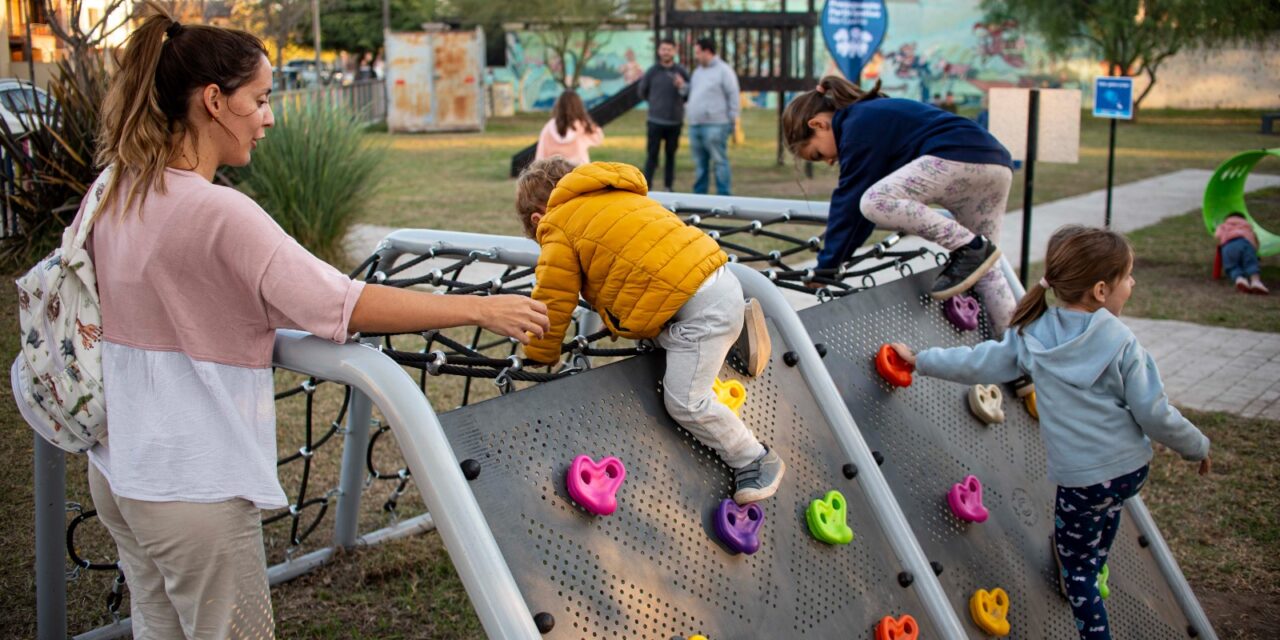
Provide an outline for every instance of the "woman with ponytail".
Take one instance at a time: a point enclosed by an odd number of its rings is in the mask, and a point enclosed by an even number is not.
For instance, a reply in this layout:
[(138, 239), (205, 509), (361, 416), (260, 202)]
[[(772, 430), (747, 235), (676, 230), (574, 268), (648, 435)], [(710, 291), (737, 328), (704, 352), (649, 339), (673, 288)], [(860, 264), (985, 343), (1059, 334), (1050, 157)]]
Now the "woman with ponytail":
[(245, 194), (212, 183), (218, 166), (244, 166), (274, 121), (269, 101), (273, 75), (262, 42), (245, 32), (209, 26), (180, 24), (150, 1), (153, 12), (127, 40), (103, 107), (97, 162), (104, 171), (85, 199), (99, 203), (90, 242), (101, 301), (102, 328), (83, 332), (85, 340), (101, 340), (109, 435), (89, 451), (89, 483), (98, 515), (114, 539), (130, 592), (133, 637), (142, 639), (269, 638), (274, 634), (259, 511), (288, 505), (277, 478), (272, 363), (274, 330), (294, 327), (340, 343), (353, 332), (400, 332), (476, 324), (525, 342), (546, 330), (545, 306), (522, 296), (462, 297), (432, 295), (353, 281), (306, 251)]
[[(915, 356), (905, 344), (891, 345), (918, 373), (968, 384), (1008, 382), (1028, 373), (1036, 382), (1040, 431), (1047, 451), (1049, 479), (1057, 484), (1053, 545), (1060, 570), (1059, 587), (1070, 603), (1081, 640), (1111, 639), (1107, 617), (1097, 585), (1097, 575), (1104, 567), (1119, 524), (1124, 501), (1137, 494), (1144, 484), (1153, 452), (1149, 441), (1154, 439), (1191, 461), (1200, 461), (1199, 474), (1209, 473), (1209, 440), (1169, 403), (1154, 361), (1119, 318), (1132, 290), (1133, 250), (1124, 236), (1108, 230), (1069, 225), (1056, 231), (1048, 245), (1045, 276), (1024, 296), (1003, 339), (968, 347), (926, 349)], [(1058, 304), (1050, 307), (1045, 297), (1051, 292)]]
[[(801, 93), (784, 109), (782, 131), (788, 148), (798, 159), (840, 165), (839, 184), (831, 196), (827, 233), (818, 261), (819, 268), (836, 268), (850, 258), (877, 226), (915, 234), (942, 246), (951, 252), (949, 263), (933, 286), (932, 297), (944, 300), (976, 286), (998, 336), (1007, 328), (1014, 305), (1013, 295), (1000, 273), (990, 269), (1001, 256), (997, 244), (1012, 178), (1010, 154), (988, 132), (971, 121), (928, 104), (884, 96), (878, 83), (866, 92), (841, 77), (825, 76), (815, 90)], [(954, 220), (931, 209), (929, 205), (942, 205), (954, 215)]]

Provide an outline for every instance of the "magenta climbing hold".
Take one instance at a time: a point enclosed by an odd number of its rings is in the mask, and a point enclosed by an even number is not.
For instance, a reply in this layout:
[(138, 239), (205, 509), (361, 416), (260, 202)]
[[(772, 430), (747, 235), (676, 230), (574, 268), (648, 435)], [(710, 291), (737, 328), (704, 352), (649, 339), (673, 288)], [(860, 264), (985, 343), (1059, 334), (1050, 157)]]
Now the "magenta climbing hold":
[(723, 499), (716, 511), (714, 525), (717, 536), (733, 553), (753, 554), (761, 547), (758, 534), (764, 519), (763, 509), (755, 503), (740, 506), (731, 499)]
[(610, 456), (604, 458), (598, 463), (588, 456), (579, 454), (571, 463), (566, 479), (567, 489), (570, 497), (588, 511), (596, 515), (609, 515), (617, 509), (616, 494), (625, 477), (625, 467), (618, 458)]
[(977, 300), (968, 295), (961, 294), (948, 299), (942, 304), (945, 317), (961, 332), (975, 330), (978, 326), (979, 320), (980, 306)]
[(952, 486), (947, 495), (947, 501), (954, 515), (961, 520), (979, 523), (984, 522), (989, 518), (989, 513), (982, 501), (982, 484), (976, 476), (968, 475), (963, 481)]

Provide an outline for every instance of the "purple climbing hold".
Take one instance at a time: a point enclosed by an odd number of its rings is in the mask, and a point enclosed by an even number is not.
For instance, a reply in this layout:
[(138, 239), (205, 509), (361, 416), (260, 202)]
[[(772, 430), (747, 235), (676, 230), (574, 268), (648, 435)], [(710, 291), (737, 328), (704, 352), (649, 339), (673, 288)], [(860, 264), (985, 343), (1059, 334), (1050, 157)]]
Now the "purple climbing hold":
[(754, 554), (761, 547), (758, 533), (764, 519), (763, 509), (756, 503), (740, 506), (731, 499), (724, 499), (718, 507), (715, 516), (715, 531), (720, 540), (734, 553)]
[(978, 326), (979, 320), (980, 306), (977, 300), (970, 296), (961, 294), (948, 299), (943, 304), (944, 316), (961, 332), (975, 330)]

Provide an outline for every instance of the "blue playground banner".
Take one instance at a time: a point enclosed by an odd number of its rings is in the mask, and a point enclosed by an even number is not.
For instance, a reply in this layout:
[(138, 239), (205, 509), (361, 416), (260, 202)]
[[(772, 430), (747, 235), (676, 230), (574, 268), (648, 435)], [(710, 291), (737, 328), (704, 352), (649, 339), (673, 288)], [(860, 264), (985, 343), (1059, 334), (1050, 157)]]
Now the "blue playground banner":
[(1101, 118), (1124, 119), (1132, 119), (1134, 98), (1133, 93), (1133, 80), (1129, 77), (1096, 77), (1094, 88), (1094, 103), (1093, 116)]
[(851, 81), (858, 82), (863, 67), (879, 48), (887, 31), (888, 14), (883, 0), (827, 0), (821, 16), (821, 27), (824, 39), (831, 56), (844, 75)]

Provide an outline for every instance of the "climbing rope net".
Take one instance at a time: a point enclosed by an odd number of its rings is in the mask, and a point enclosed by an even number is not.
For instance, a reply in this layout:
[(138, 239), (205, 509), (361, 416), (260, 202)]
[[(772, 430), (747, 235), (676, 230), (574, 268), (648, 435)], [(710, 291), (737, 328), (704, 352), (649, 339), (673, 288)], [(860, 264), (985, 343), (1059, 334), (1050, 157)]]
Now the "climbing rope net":
[[(895, 233), (863, 250), (837, 268), (822, 269), (798, 266), (814, 258), (822, 245), (822, 235), (793, 235), (786, 231), (812, 229), (826, 220), (787, 211), (759, 217), (745, 216), (733, 207), (684, 207), (668, 204), (685, 222), (706, 232), (737, 262), (757, 268), (779, 288), (814, 296), (820, 303), (866, 290), (893, 278), (909, 276), (916, 270), (946, 263), (947, 255), (928, 247), (897, 249), (901, 237)], [(381, 351), (397, 363), (416, 372), (419, 387), (426, 395), (429, 380), (446, 376), (456, 378), (453, 391), (460, 394), (459, 406), (527, 386), (570, 376), (590, 368), (596, 358), (614, 359), (642, 354), (657, 349), (651, 341), (629, 342), (614, 348), (598, 346), (609, 334), (607, 330), (594, 330), (593, 311), (581, 300), (574, 316), (572, 338), (562, 346), (562, 363), (541, 372), (518, 356), (518, 342), (480, 330), (429, 331), (413, 334), (362, 334), (360, 338), (377, 343)], [(351, 388), (309, 377), (275, 394), (276, 403), (302, 398), (302, 444), (297, 450), (278, 459), (281, 478), (295, 478), (289, 506), (263, 517), (263, 527), (288, 526), (282, 547), (286, 559), (293, 557), (320, 526), (339, 492), (336, 487), (317, 492), (312, 485), (317, 463), (324, 456), (334, 465), (342, 448), (326, 446), (342, 434), (352, 395)], [(350, 273), (350, 277), (394, 287), (429, 287), (444, 295), (531, 294), (534, 268), (507, 265), (494, 272), (495, 253), (485, 249), (438, 246), (397, 264), (384, 264), (380, 252), (370, 256)], [(377, 452), (390, 427), (375, 420), (365, 453), (366, 490), (378, 483), (391, 487), (380, 509), (392, 524), (402, 517), (400, 502), (412, 478), (396, 452)], [(67, 502), (67, 511), (74, 514), (67, 526), (68, 580), (73, 581), (87, 571), (115, 572), (105, 603), (109, 615), (119, 620), (125, 577), (115, 562), (85, 559), (76, 540), (80, 526), (97, 515), (76, 502)], [(332, 402), (317, 402), (318, 393), (328, 386), (342, 397), (332, 420), (324, 421), (316, 415)], [(476, 387), (476, 381), (491, 381), (487, 388)]]

